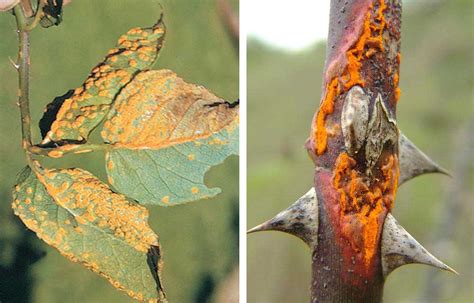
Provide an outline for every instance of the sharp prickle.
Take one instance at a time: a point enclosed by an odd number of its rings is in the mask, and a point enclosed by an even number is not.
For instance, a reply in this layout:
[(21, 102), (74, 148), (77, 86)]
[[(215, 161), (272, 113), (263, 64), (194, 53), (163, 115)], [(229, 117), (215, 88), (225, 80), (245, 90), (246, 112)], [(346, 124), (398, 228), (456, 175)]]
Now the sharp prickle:
[(381, 250), (383, 274), (385, 278), (394, 270), (399, 267), (408, 264), (414, 263), (430, 265), (431, 266), (458, 274), (455, 270), (445, 264), (430, 253), (407, 232), (390, 213), (386, 217), (383, 229)]
[(8, 60), (9, 58), (10, 63), (15, 70), (18, 70), (19, 68), (19, 64), (13, 60), (13, 59), (9, 57)]
[(317, 243), (318, 219), (318, 204), (315, 189), (311, 188), (309, 191), (288, 208), (279, 213), (273, 218), (249, 230), (248, 233), (271, 230), (284, 232), (295, 236), (301, 239), (312, 248), (316, 247)]
[(446, 175), (450, 175), (446, 170), (432, 160), (410, 141), (407, 137), (400, 133), (399, 140), (399, 148), (400, 168), (399, 185), (413, 178), (422, 174), (431, 173), (441, 173)]

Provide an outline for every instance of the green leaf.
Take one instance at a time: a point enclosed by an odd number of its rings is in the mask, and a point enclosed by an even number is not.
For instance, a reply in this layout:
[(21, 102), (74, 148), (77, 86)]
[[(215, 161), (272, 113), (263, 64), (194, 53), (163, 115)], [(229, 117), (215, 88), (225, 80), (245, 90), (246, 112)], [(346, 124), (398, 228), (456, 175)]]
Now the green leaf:
[(161, 17), (156, 24), (149, 28), (133, 28), (119, 38), (117, 46), (109, 51), (104, 60), (95, 67), (83, 85), (71, 93), (55, 99), (54, 104), (48, 106), (45, 114), (40, 122), (40, 127), (44, 136), (42, 144), (77, 142), (82, 142), (86, 141), (90, 133), (102, 120), (110, 109), (111, 104), (120, 90), (132, 80), (138, 72), (148, 69), (153, 65), (164, 42), (165, 27)]
[(148, 211), (143, 207), (110, 190), (107, 185), (88, 172), (80, 169), (63, 169), (43, 170), (39, 168), (37, 174), (27, 167), (21, 173), (13, 192), (12, 208), (28, 228), (32, 230), (44, 241), (72, 261), (77, 262), (106, 278), (114, 287), (127, 292), (128, 295), (136, 299), (157, 302), (167, 302), (162, 288), (160, 274), (162, 263), (158, 237), (147, 224)]
[(209, 189), (204, 183), (204, 175), (209, 168), (223, 162), (229, 155), (238, 154), (238, 106), (231, 104), (217, 97), (202, 87), (187, 83), (172, 72), (167, 70), (141, 72), (130, 84), (125, 87), (115, 101), (107, 117), (101, 134), (105, 142), (112, 145), (112, 149), (106, 156), (109, 181), (119, 191), (144, 204), (158, 204), (164, 206), (175, 205), (199, 199), (212, 197), (221, 191), (216, 188)]

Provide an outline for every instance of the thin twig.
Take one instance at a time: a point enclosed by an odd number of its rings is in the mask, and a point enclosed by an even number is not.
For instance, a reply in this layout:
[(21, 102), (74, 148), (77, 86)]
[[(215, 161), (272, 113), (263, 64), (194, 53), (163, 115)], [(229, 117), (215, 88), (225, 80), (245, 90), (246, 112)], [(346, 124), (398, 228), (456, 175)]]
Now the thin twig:
[(33, 29), (37, 24), (28, 24), (23, 5), (24, 1), (13, 8), (17, 25), (17, 30), (19, 42), (18, 57), (15, 66), (17, 70), (18, 74), (19, 87), (18, 92), (18, 105), (20, 109), (22, 136), (22, 146), (25, 152), (26, 159), (28, 164), (34, 171), (38, 171), (38, 164), (33, 159), (29, 150), (32, 146), (31, 129), (31, 118), (29, 106), (29, 88), (30, 66), (29, 35), (29, 31)]
[(40, 0), (38, 4), (37, 10), (36, 10), (34, 19), (31, 22), (31, 23), (25, 26), (25, 31), (29, 31), (36, 27), (36, 26), (39, 22), (41, 19), (43, 15), (43, 9), (46, 3), (46, 0)]
[(31, 119), (29, 107), (29, 70), (30, 66), (29, 47), (29, 32), (24, 28), (28, 25), (22, 9), (20, 5), (17, 5), (14, 9), (17, 25), (19, 41), (19, 46), (17, 64), (18, 77), (19, 81), (18, 100), (18, 104), (20, 108), (22, 127), (22, 145), (26, 152), (32, 144), (31, 135)]

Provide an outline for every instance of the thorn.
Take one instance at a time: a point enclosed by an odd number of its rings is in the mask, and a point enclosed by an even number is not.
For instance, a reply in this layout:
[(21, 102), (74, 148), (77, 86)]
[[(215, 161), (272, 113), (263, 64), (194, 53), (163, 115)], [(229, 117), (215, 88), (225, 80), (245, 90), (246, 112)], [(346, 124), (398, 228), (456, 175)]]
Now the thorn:
[(248, 234), (261, 231), (269, 230), (269, 228), (267, 228), (267, 222), (269, 221), (267, 221), (248, 230), (247, 233)]
[(434, 267), (458, 274), (456, 271), (435, 257), (430, 253), (409, 234), (396, 220), (390, 213), (386, 217), (383, 229), (381, 249), (383, 274), (385, 279), (394, 269), (407, 264), (416, 263), (430, 265)]
[(317, 236), (319, 215), (318, 214), (318, 204), (315, 189), (312, 188), (287, 209), (279, 213), (273, 218), (247, 231), (247, 233), (251, 233), (270, 230), (285, 232), (295, 236), (301, 239), (312, 248), (315, 248), (317, 244)]
[(19, 64), (14, 61), (14, 60), (9, 57), (8, 58), (9, 60), (14, 69), (17, 70), (19, 69)]
[(439, 173), (444, 174), (450, 176), (450, 174), (443, 168), (437, 164), (432, 160), (417, 147), (404, 135), (400, 132), (399, 141), (400, 172), (399, 181), (400, 185), (405, 182), (415, 177), (423, 174), (432, 173)]

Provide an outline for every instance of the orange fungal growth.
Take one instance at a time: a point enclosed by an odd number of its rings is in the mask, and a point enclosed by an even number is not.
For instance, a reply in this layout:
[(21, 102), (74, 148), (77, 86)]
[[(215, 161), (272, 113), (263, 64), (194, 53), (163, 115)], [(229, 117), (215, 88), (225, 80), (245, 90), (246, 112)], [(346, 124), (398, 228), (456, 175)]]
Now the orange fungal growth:
[[(207, 138), (224, 129), (230, 130), (238, 124), (238, 110), (202, 87), (187, 83), (170, 70), (160, 70), (144, 72), (136, 76), (134, 80), (122, 90), (121, 94), (117, 97), (109, 113), (101, 134), (105, 141), (114, 145), (133, 149), (152, 148), (156, 149)], [(226, 144), (229, 142), (215, 137), (209, 144)], [(195, 156), (189, 154), (188, 159), (193, 160)]]
[(400, 97), (401, 91), (399, 87), (399, 74), (396, 72), (393, 77), (393, 82), (395, 97), (395, 101), (398, 101)]
[(397, 156), (391, 154), (387, 162), (387, 163), (382, 166), (381, 169), (383, 176), (383, 182), (381, 185), (381, 190), (384, 195), (384, 200), (386, 207), (390, 210), (392, 209), (398, 187), (398, 181), (400, 172), (399, 171), (399, 165)]
[(340, 154), (337, 159), (333, 177), (333, 185), (339, 196), (339, 223), (341, 232), (344, 237), (350, 244), (353, 250), (361, 254), (366, 268), (370, 268), (376, 254), (382, 228), (383, 221), (387, 213), (391, 210), (396, 193), (398, 178), (398, 162), (396, 154), (388, 156), (385, 162), (381, 164), (380, 168), (375, 170), (382, 177), (370, 181), (365, 177), (365, 173), (361, 172), (357, 169), (357, 161), (344, 152)]
[[(152, 27), (129, 32), (118, 39), (117, 47), (111, 49), (101, 63), (94, 67), (82, 86), (74, 90), (59, 108), (55, 120), (51, 123), (45, 123), (41, 130), (45, 134), (42, 144), (67, 140), (85, 141), (88, 137), (90, 132), (102, 121), (115, 97), (122, 87), (129, 83), (137, 73), (150, 68), (156, 59), (164, 41), (164, 25), (161, 21)], [(78, 120), (81, 116), (89, 119)], [(83, 113), (82, 109), (88, 109), (92, 109)], [(100, 105), (110, 105), (104, 108)], [(74, 123), (62, 123), (66, 121)], [(96, 106), (94, 110), (91, 106)]]
[(60, 158), (64, 155), (62, 151), (57, 150), (53, 150), (48, 153), (48, 157), (55, 158)]
[[(326, 128), (326, 117), (334, 112), (334, 105), (339, 95), (344, 93), (354, 86), (358, 85), (363, 87), (367, 84), (361, 71), (362, 66), (365, 58), (369, 58), (384, 50), (383, 33), (386, 27), (386, 22), (384, 12), (387, 7), (385, 1), (381, 0), (378, 8), (373, 18), (371, 12), (373, 5), (370, 6), (364, 21), (362, 30), (358, 39), (350, 49), (346, 53), (346, 65), (341, 74), (334, 77), (327, 83), (325, 91), (326, 91), (324, 98), (314, 121), (312, 138), (314, 142), (314, 148), (316, 155), (320, 156), (325, 153), (327, 146), (327, 142), (328, 132)], [(395, 94), (400, 94), (398, 89)]]
[(400, 99), (401, 91), (399, 87), (398, 87), (396, 88), (395, 89), (395, 101), (399, 102), (397, 101)]
[[(74, 209), (75, 218), (78, 223), (85, 226), (96, 225), (105, 228), (110, 229), (116, 237), (122, 238), (137, 250), (146, 253), (151, 245), (158, 245), (158, 239), (152, 230), (147, 226), (148, 211), (143, 207), (129, 201), (122, 195), (113, 193), (106, 185), (88, 172), (78, 169), (64, 169), (57, 171), (52, 171), (46, 170), (44, 175), (38, 175), (39, 180), (43, 183), (47, 191), (57, 204), (67, 209)], [(61, 180), (65, 180), (57, 186), (56, 184)], [(74, 197), (73, 200), (68, 197)], [(83, 228), (79, 227), (78, 231)]]
[[(151, 274), (147, 254), (151, 251), (159, 249), (158, 237), (148, 225), (148, 213), (147, 209), (119, 194), (112, 192), (108, 186), (88, 172), (78, 169), (45, 169), (38, 166), (36, 172), (27, 167), (21, 174), (18, 182), (13, 191), (13, 201), (12, 206), (15, 213), (27, 227), (36, 233), (38, 237), (57, 250), (68, 259), (81, 264), (104, 277), (117, 288), (126, 291), (135, 298), (135, 294), (141, 294), (137, 297), (147, 300), (164, 297), (162, 293), (156, 293), (156, 288), (160, 282), (155, 280), (160, 275), (161, 259), (152, 261), (157, 272)], [(124, 275), (137, 271), (141, 278), (136, 282)], [(119, 262), (116, 254), (122, 254), (131, 260), (130, 264)], [(84, 245), (91, 241), (95, 241), (93, 245)]]
[(316, 143), (316, 154), (319, 155), (323, 154), (326, 150), (327, 146), (327, 132), (325, 124), (327, 116), (331, 114), (334, 110), (334, 100), (339, 93), (339, 88), (338, 79), (334, 78), (328, 85), (326, 91), (326, 96), (321, 104), (320, 109), (316, 117), (315, 138), (317, 138)]

